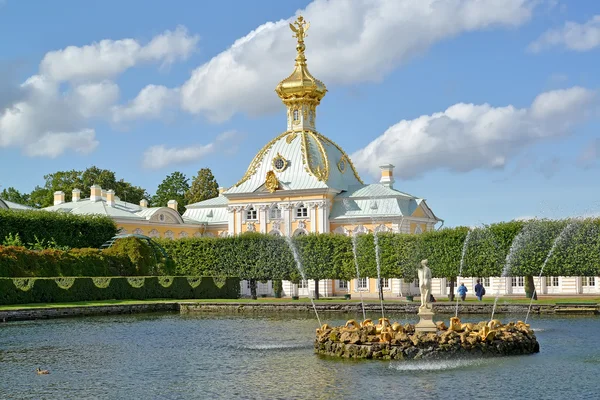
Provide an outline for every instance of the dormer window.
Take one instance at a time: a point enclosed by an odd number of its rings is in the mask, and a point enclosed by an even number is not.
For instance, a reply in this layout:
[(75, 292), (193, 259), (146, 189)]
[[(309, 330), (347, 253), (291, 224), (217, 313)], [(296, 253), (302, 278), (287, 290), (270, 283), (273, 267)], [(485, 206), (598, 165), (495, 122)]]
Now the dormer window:
[(269, 218), (273, 220), (282, 218), (282, 213), (281, 209), (277, 206), (275, 206), (271, 208), (269, 212)]
[(257, 210), (253, 207), (251, 207), (246, 210), (246, 219), (249, 220), (257, 220)]
[(300, 204), (296, 209), (296, 218), (307, 218), (308, 216), (308, 211), (307, 207), (304, 206), (304, 204)]

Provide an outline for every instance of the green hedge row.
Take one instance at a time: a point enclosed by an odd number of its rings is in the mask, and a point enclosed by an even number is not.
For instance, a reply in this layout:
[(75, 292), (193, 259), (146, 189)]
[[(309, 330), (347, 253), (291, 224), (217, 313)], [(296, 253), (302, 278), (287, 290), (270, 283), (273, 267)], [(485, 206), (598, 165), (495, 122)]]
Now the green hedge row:
[[(418, 235), (383, 233), (377, 235), (382, 277), (397, 277), (414, 280), (420, 260), (427, 258), (434, 277), (458, 277), (463, 251), (464, 255), (462, 276), (484, 277), (505, 275), (512, 276), (538, 275), (551, 249), (555, 247), (543, 271), (544, 276), (600, 276), (600, 219), (554, 220), (515, 221), (494, 224), (472, 230), (462, 227), (429, 232)], [(250, 233), (228, 238), (191, 238), (172, 241), (162, 239), (160, 243), (176, 262), (176, 273), (196, 275), (217, 274), (257, 280), (282, 279), (297, 281), (299, 277), (288, 242), (280, 237)], [(293, 238), (303, 269), (308, 279), (353, 279), (356, 275), (352, 237), (332, 234), (312, 234)], [(374, 234), (356, 236), (356, 256), (361, 276), (377, 277)]]
[(171, 260), (165, 260), (162, 254), (158, 254), (145, 242), (134, 237), (128, 237), (116, 241), (111, 248), (103, 250), (90, 248), (72, 249), (67, 251), (51, 249), (39, 250), (30, 250), (23, 247), (11, 246), (0, 246), (0, 277), (45, 277), (68, 276), (125, 276), (148, 275), (173, 275), (175, 271)]
[[(133, 287), (125, 277), (113, 277), (106, 288), (98, 287), (90, 277), (73, 278), (69, 283), (70, 278), (62, 278), (63, 288), (65, 282), (72, 285), (67, 289), (61, 288), (53, 278), (33, 278), (29, 280), (8, 278), (0, 278), (0, 304), (14, 304), (43, 303), (133, 299), (140, 300), (158, 298), (163, 299), (197, 299), (240, 298), (240, 282), (238, 278), (218, 278), (204, 277), (199, 281), (200, 277), (156, 277), (132, 278), (143, 281), (142, 287)], [(172, 283), (166, 288), (161, 283), (161, 279), (164, 284)], [(15, 286), (15, 279), (20, 287)], [(199, 286), (193, 287), (197, 282)], [(33, 284), (30, 288), (28, 284)]]
[(38, 211), (28, 211), (0, 210), (0, 243), (10, 234), (14, 235), (18, 234), (23, 243), (34, 243), (38, 240), (55, 241), (57, 245), (75, 248), (98, 248), (117, 233), (117, 229), (113, 220), (104, 216), (87, 216), (56, 212)]

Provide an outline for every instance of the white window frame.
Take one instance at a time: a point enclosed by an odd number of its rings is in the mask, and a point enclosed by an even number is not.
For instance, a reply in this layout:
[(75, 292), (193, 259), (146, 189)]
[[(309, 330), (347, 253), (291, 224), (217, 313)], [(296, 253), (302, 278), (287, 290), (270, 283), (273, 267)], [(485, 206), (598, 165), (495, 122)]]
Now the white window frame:
[[(385, 291), (389, 291), (391, 287), (391, 279), (389, 278), (382, 278), (383, 282), (383, 290)], [(379, 279), (377, 279), (377, 288), (379, 291)]]
[(251, 206), (247, 209), (246, 210), (246, 214), (245, 214), (247, 222), (248, 221), (257, 221), (258, 219), (258, 210), (257, 210), (252, 206)]
[(304, 204), (299, 204), (294, 210), (294, 218), (297, 219), (305, 219), (309, 218), (309, 214), (308, 209)]
[(338, 289), (345, 290), (349, 289), (348, 288), (348, 281), (342, 280), (337, 280), (337, 285)]
[(491, 282), (489, 277), (485, 278), (477, 278), (484, 287), (489, 287), (491, 286)]
[(356, 290), (359, 291), (368, 291), (369, 289), (369, 278), (365, 277), (362, 277), (356, 280)]
[(278, 206), (274, 206), (269, 209), (269, 219), (272, 220), (281, 220), (282, 218), (282, 210)]
[(582, 286), (585, 287), (595, 287), (596, 285), (596, 281), (595, 276), (584, 276), (586, 277), (582, 277)]
[(308, 280), (300, 280), (298, 283), (298, 289), (308, 289)]

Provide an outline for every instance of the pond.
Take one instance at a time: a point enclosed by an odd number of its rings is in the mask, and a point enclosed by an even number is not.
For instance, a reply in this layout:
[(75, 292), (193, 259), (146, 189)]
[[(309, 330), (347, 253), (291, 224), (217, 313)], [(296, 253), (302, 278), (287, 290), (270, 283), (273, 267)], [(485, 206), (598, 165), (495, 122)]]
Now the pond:
[[(440, 398), (555, 398), (590, 398), (597, 396), (597, 378), (600, 371), (600, 348), (597, 337), (600, 330), (600, 317), (535, 317), (530, 320), (540, 343), (541, 352), (537, 355), (477, 360), (427, 361), (359, 361), (324, 358), (313, 354), (313, 340), (317, 321), (308, 314), (246, 317), (220, 314), (214, 315), (145, 314), (137, 315), (93, 317), (0, 324), (0, 399), (187, 399), (202, 398), (291, 399)], [(324, 322), (337, 325), (345, 323), (345, 316), (330, 314), (321, 316)], [(416, 316), (390, 315), (391, 321), (416, 322)], [(50, 375), (36, 375), (35, 367), (51, 370)], [(480, 321), (484, 316), (469, 316), (464, 321)], [(501, 315), (502, 322), (522, 317)]]

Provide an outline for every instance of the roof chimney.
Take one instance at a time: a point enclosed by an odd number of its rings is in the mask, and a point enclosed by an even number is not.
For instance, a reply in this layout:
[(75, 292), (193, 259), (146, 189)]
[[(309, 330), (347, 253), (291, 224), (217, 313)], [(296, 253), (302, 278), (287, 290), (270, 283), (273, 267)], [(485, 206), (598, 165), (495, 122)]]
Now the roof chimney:
[(385, 164), (380, 166), (381, 171), (381, 175), (380, 184), (387, 187), (392, 188), (393, 188), (394, 179), (393, 174), (394, 165), (390, 164)]
[(72, 200), (73, 202), (77, 202), (80, 201), (81, 197), (81, 192), (80, 190), (76, 188), (77, 189), (73, 189), (72, 194)]
[(58, 191), (54, 192), (54, 204), (55, 206), (58, 205), (65, 203), (65, 193), (62, 191)]
[(108, 204), (110, 207), (114, 207), (115, 205), (115, 193), (113, 189), (106, 191), (106, 200)]
[(147, 208), (148, 206), (148, 201), (145, 199), (141, 199), (139, 205), (143, 208)]
[(90, 201), (95, 202), (101, 201), (102, 197), (102, 190), (100, 186), (95, 184), (90, 187), (91, 191), (90, 196)]
[(178, 211), (178, 202), (175, 200), (169, 200), (168, 203), (168, 207), (175, 210), (176, 211)]

